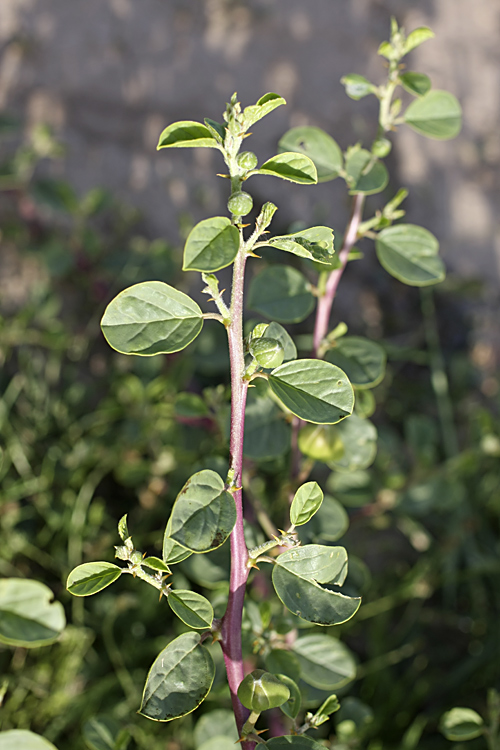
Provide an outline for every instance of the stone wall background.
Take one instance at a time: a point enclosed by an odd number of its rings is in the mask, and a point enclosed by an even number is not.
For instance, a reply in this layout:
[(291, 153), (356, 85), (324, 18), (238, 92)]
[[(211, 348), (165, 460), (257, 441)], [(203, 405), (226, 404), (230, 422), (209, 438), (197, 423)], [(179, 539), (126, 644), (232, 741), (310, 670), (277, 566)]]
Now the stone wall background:
[[(81, 192), (100, 184), (142, 211), (149, 234), (178, 242), (179, 215), (187, 214), (195, 221), (224, 210), (226, 184), (213, 175), (221, 169), (220, 156), (210, 150), (154, 151), (161, 129), (176, 119), (220, 118), (226, 100), (236, 89), (244, 105), (252, 103), (270, 89), (282, 94), (289, 103), (256, 126), (250, 147), (263, 159), (274, 154), (279, 136), (292, 125), (313, 124), (329, 130), (343, 148), (359, 139), (371, 143), (376, 102), (369, 98), (356, 104), (346, 96), (339, 80), (347, 72), (363, 73), (377, 82), (383, 79), (382, 59), (376, 53), (379, 43), (388, 37), (389, 17), (393, 13), (408, 30), (428, 23), (437, 36), (410, 54), (409, 67), (429, 74), (435, 87), (451, 90), (463, 103), (465, 125), (460, 137), (448, 143), (429, 141), (404, 128), (398, 132), (391, 157), (394, 177), (391, 194), (402, 184), (412, 189), (406, 204), (407, 220), (425, 225), (439, 237), (447, 266), (461, 275), (482, 277), (492, 290), (497, 288), (500, 274), (500, 133), (500, 0), (211, 0), (0, 0), (0, 107), (23, 115), (28, 127), (37, 121), (50, 123), (67, 147), (67, 159), (55, 168)], [(273, 199), (280, 207), (278, 230), (293, 218), (329, 222), (340, 229), (349, 211), (340, 181), (309, 189), (265, 178), (254, 178), (252, 189), (257, 198)]]

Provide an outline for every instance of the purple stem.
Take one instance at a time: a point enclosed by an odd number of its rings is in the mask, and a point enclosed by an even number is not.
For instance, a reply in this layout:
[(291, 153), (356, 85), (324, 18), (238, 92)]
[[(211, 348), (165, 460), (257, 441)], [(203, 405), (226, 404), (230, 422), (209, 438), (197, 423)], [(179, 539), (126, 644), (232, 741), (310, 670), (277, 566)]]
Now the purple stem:
[(357, 193), (354, 198), (351, 215), (344, 239), (342, 248), (339, 254), (339, 259), (341, 264), (339, 268), (331, 272), (328, 278), (324, 295), (319, 299), (316, 318), (314, 334), (314, 354), (317, 358), (323, 340), (327, 334), (332, 306), (340, 280), (345, 269), (348, 261), (349, 254), (356, 240), (359, 227), (361, 221), (364, 202), (364, 194)]
[[(235, 489), (231, 490), (236, 505), (237, 519), (231, 535), (231, 568), (228, 603), (221, 625), (221, 643), (237, 727), (240, 734), (249, 713), (240, 702), (237, 696), (237, 689), (244, 677), (241, 638), (242, 616), (246, 584), (249, 572), (247, 566), (248, 552), (244, 536), (243, 524), (242, 481), (245, 409), (248, 384), (243, 378), (245, 370), (243, 343), (243, 296), (246, 253), (241, 249), (234, 262), (231, 310), (231, 324), (227, 327), (231, 370), (231, 404), (230, 461)], [(242, 750), (253, 750), (254, 742), (242, 742)]]

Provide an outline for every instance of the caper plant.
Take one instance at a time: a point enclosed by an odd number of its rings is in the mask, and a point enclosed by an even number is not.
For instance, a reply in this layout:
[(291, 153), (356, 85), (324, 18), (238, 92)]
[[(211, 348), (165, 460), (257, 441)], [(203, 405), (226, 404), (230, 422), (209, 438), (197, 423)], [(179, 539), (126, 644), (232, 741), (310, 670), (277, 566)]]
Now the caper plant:
[[(352, 99), (373, 95), (379, 100), (378, 128), (369, 150), (356, 143), (343, 153), (333, 137), (316, 127), (293, 128), (280, 140), (279, 153), (259, 165), (256, 154), (244, 149), (251, 128), (285, 102), (277, 93), (267, 93), (254, 105), (242, 108), (234, 93), (220, 123), (212, 120), (175, 122), (161, 133), (158, 148), (211, 148), (220, 152), (230, 186), (227, 216), (210, 217), (196, 224), (185, 240), (183, 271), (199, 272), (213, 308), (204, 312), (195, 300), (161, 280), (141, 283), (124, 290), (108, 306), (101, 321), (104, 335), (114, 350), (127, 355), (150, 356), (175, 353), (191, 344), (206, 324), (224, 326), (229, 341), (231, 395), (228, 474), (224, 478), (210, 468), (193, 474), (181, 488), (166, 524), (162, 558), (146, 556), (136, 549), (124, 516), (119, 523), (116, 556), (125, 567), (106, 562), (89, 562), (74, 569), (68, 579), (68, 590), (79, 597), (97, 593), (127, 572), (156, 588), (188, 630), (167, 644), (154, 662), (146, 680), (140, 713), (151, 720), (169, 721), (193, 712), (208, 695), (214, 678), (214, 662), (205, 641), (217, 641), (222, 650), (238, 734), (245, 750), (260, 742), (272, 749), (316, 750), (323, 747), (305, 733), (325, 723), (340, 705), (333, 693), (314, 711), (302, 712), (298, 675), (293, 675), (282, 656), (289, 649), (322, 675), (310, 684), (328, 692), (353, 678), (349, 653), (337, 639), (318, 634), (324, 627), (344, 623), (354, 616), (361, 603), (360, 597), (339, 592), (347, 576), (347, 550), (333, 543), (338, 536), (325, 536), (333, 507), (316, 481), (308, 480), (316, 460), (340, 471), (367, 466), (373, 459), (377, 431), (368, 419), (375, 403), (370, 390), (384, 378), (385, 353), (378, 344), (362, 337), (346, 336), (347, 326), (340, 322), (330, 330), (331, 309), (346, 263), (361, 256), (354, 244), (363, 237), (373, 238), (381, 265), (396, 278), (415, 287), (434, 284), (445, 278), (436, 238), (424, 228), (395, 222), (405, 214), (399, 207), (408, 191), (400, 190), (374, 217), (363, 220), (365, 196), (383, 191), (389, 182), (383, 159), (391, 150), (390, 134), (403, 122), (427, 137), (452, 138), (460, 128), (460, 107), (452, 94), (433, 90), (425, 74), (405, 72), (400, 60), (433, 34), (425, 27), (406, 35), (393, 19), (390, 39), (378, 49), (388, 63), (387, 80), (379, 86), (356, 74), (341, 79)], [(255, 386), (270, 422), (267, 433), (273, 451), (276, 408), (283, 416), (278, 426), (280, 442), (283, 422), (293, 426), (285, 435), (285, 453), (294, 442), (291, 500), (287, 519), (270, 519), (264, 511), (256, 514), (268, 538), (252, 547), (244, 534), (244, 437), (248, 387)], [(268, 231), (277, 207), (265, 202), (252, 225), (244, 222), (254, 206), (247, 181), (260, 174), (308, 186), (341, 177), (352, 197), (352, 212), (341, 242), (327, 226), (313, 226), (287, 235), (271, 236)], [(274, 659), (245, 676), (242, 649), (242, 622), (248, 578), (258, 568), (261, 576), (268, 565), (279, 608), (291, 612), (277, 636)], [(230, 538), (231, 566), (225, 613), (216, 619), (211, 603), (196, 591), (177, 589), (169, 581), (173, 567), (193, 555), (211, 554)], [(248, 306), (271, 321), (244, 328), (244, 283), (247, 261), (255, 263), (266, 246), (293, 256), (306, 265), (307, 276), (293, 265), (266, 265), (251, 283)], [(301, 358), (284, 324), (303, 321), (316, 308), (311, 357)], [(278, 708), (283, 712), (282, 732), (266, 740), (256, 726), (262, 711)], [(248, 603), (248, 617), (255, 622), (257, 653), (266, 653), (266, 622)], [(285, 639), (301, 620), (320, 628), (311, 635)], [(232, 266), (232, 285), (229, 295), (219, 288), (218, 271)], [(314, 543), (308, 530), (320, 517), (324, 543)], [(394, 96), (400, 86), (415, 98), (403, 112), (402, 100)]]

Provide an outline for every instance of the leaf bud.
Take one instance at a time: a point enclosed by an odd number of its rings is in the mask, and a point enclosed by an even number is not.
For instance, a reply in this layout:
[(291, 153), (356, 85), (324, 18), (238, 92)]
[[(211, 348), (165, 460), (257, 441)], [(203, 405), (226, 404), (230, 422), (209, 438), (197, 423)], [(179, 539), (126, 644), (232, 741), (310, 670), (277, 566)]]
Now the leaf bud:
[(284, 704), (290, 698), (290, 693), (289, 688), (273, 675), (265, 670), (257, 669), (246, 676), (239, 686), (238, 691), (238, 698), (244, 706), (254, 712), (261, 712), (268, 709), (278, 707)]
[(235, 216), (245, 216), (252, 210), (253, 204), (253, 199), (249, 194), (243, 191), (238, 191), (240, 192), (233, 193), (230, 197), (227, 205), (230, 212)]
[(265, 323), (258, 323), (253, 329), (250, 335), (251, 340), (260, 338), (265, 335), (265, 333), (269, 326), (269, 324)]
[(257, 155), (250, 151), (239, 153), (237, 159), (237, 163), (240, 168), (246, 170), (251, 170), (256, 168), (258, 163)]
[(251, 341), (249, 348), (252, 355), (263, 368), (275, 368), (282, 364), (284, 357), (284, 348), (278, 340), (271, 338), (256, 338)]
[(385, 138), (377, 138), (373, 143), (371, 149), (372, 154), (380, 158), (385, 158), (390, 152), (392, 148), (392, 144), (390, 140)]
[(135, 565), (139, 565), (143, 560), (143, 556), (141, 552), (137, 550), (134, 550), (131, 554), (129, 560)]

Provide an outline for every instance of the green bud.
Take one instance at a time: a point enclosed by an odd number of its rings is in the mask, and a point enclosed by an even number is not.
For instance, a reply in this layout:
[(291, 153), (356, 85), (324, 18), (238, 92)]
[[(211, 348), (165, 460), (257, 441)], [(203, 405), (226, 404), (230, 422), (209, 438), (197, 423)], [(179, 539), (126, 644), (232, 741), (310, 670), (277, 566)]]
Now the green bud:
[(251, 341), (249, 348), (252, 355), (263, 368), (275, 368), (282, 364), (284, 357), (284, 349), (280, 342), (275, 339), (269, 338), (256, 338)]
[(373, 143), (371, 149), (372, 154), (380, 158), (385, 158), (390, 152), (392, 148), (392, 144), (390, 140), (385, 138), (377, 138)]
[(129, 551), (126, 546), (115, 546), (115, 557), (122, 560), (128, 560), (129, 558)]
[(141, 564), (143, 560), (143, 556), (141, 552), (137, 550), (134, 550), (130, 556), (130, 561), (135, 565)]
[(246, 170), (251, 170), (256, 168), (258, 163), (257, 155), (250, 151), (239, 153), (237, 159), (237, 163), (240, 168)]
[(246, 676), (239, 686), (238, 691), (238, 698), (245, 707), (255, 712), (261, 712), (268, 709), (278, 707), (285, 703), (290, 697), (290, 693), (289, 688), (273, 675), (265, 670), (257, 669)]
[(227, 205), (230, 212), (235, 216), (245, 216), (252, 210), (253, 204), (253, 199), (249, 194), (243, 191), (232, 194)]

